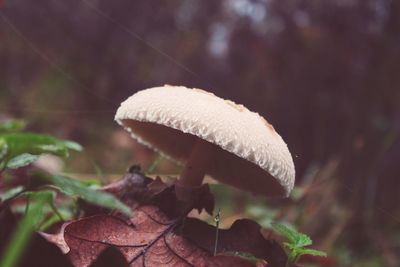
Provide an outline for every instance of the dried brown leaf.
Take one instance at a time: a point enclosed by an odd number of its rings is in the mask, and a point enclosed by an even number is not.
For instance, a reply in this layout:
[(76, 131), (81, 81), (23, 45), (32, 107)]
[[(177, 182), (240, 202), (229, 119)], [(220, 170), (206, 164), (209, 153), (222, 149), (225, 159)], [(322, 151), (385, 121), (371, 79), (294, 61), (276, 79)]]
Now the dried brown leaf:
[[(129, 219), (118, 214), (111, 215), (101, 214), (66, 223), (57, 235), (45, 235), (48, 241), (58, 245), (64, 252), (68, 252), (69, 258), (75, 266), (105, 266), (108, 257), (101, 253), (113, 253), (116, 261), (120, 260), (119, 256), (123, 256), (122, 266), (142, 266), (238, 266), (246, 267), (255, 265), (245, 258), (222, 254), (226, 252), (240, 252), (252, 255), (260, 259), (257, 266), (267, 266), (266, 262), (275, 267), (285, 266), (286, 257), (281, 247), (273, 241), (266, 240), (260, 233), (260, 226), (254, 222), (247, 220), (238, 220), (229, 230), (219, 230), (218, 255), (213, 256), (216, 228), (200, 220), (186, 217), (193, 208), (204, 209), (211, 213), (214, 206), (214, 199), (206, 184), (194, 190), (190, 203), (177, 200), (174, 185), (167, 185), (158, 178), (153, 180), (133, 170), (121, 180), (102, 189), (108, 192), (113, 193), (134, 209), (134, 215)], [(110, 247), (115, 248), (114, 252)]]
[(32, 239), (22, 255), (17, 266), (20, 267), (30, 267), (34, 266), (47, 267), (55, 267), (53, 266), (62, 267), (73, 267), (73, 265), (67, 256), (61, 252), (57, 246), (51, 243), (47, 242), (45, 238), (38, 234), (34, 234)]
[(59, 234), (53, 235), (55, 234), (48, 234), (43, 232), (39, 232), (40, 235), (49, 242), (54, 244), (61, 249), (61, 250), (64, 254), (68, 253), (70, 249), (65, 241), (64, 236), (64, 231), (65, 227), (69, 225), (71, 223), (65, 223), (61, 226), (61, 231), (60, 229)]
[(109, 266), (118, 267), (128, 267), (129, 265), (124, 256), (118, 249), (112, 246), (111, 246), (106, 249), (102, 251), (98, 258), (89, 266), (92, 267), (111, 267)]
[(66, 242), (70, 248), (69, 257), (75, 266), (88, 266), (93, 263), (103, 250), (111, 246), (116, 247), (124, 256), (127, 260), (130, 266), (206, 266), (207, 259), (210, 257), (209, 253), (196, 247), (193, 243), (173, 233), (173, 231), (179, 224), (177, 220), (171, 220), (167, 217), (158, 209), (152, 206), (145, 206), (137, 209), (134, 216), (129, 222), (122, 220), (118, 217), (106, 215), (100, 215), (87, 218), (73, 222), (66, 226), (63, 234)]
[(184, 202), (177, 199), (175, 191), (175, 185), (165, 183), (158, 177), (154, 180), (142, 174), (137, 166), (132, 166), (128, 173), (124, 175), (122, 179), (118, 181), (106, 186), (102, 190), (113, 194), (122, 200), (122, 201), (133, 209), (141, 205), (149, 204), (158, 206), (163, 212), (172, 217), (180, 217), (185, 215), (192, 209), (196, 209), (200, 212), (203, 208), (210, 214), (212, 214), (214, 207), (214, 198), (207, 184), (194, 188), (190, 191), (191, 197), (191, 202)]
[[(214, 242), (215, 228), (195, 219), (185, 219), (183, 229), (181, 219), (171, 219), (155, 206), (142, 206), (135, 210), (134, 216), (128, 221), (115, 216), (105, 215), (93, 216), (69, 223), (58, 236), (63, 236), (70, 250), (68, 256), (75, 266), (89, 266), (94, 263), (101, 253), (111, 246), (115, 247), (124, 257), (130, 266), (225, 266), (229, 265), (236, 266), (253, 266), (250, 262), (241, 258), (221, 255), (214, 257), (211, 252)], [(235, 251), (239, 249), (257, 256), (265, 256), (262, 250), (271, 249), (267, 241), (263, 242), (253, 235), (255, 231), (252, 226), (247, 231), (249, 236), (244, 240), (243, 233), (250, 224), (244, 221), (235, 225), (229, 230), (221, 230), (221, 241), (218, 246), (220, 251)], [(191, 235), (190, 239), (180, 234), (189, 230), (196, 231), (197, 235)]]
[[(270, 265), (276, 267), (285, 266), (287, 260), (287, 256), (281, 246), (276, 241), (265, 239), (261, 232), (261, 226), (255, 222), (247, 219), (242, 219), (234, 222), (230, 229), (225, 230), (221, 229), (219, 231), (219, 239), (217, 247), (217, 252), (221, 253), (226, 252), (238, 252), (247, 253), (257, 258), (266, 260)], [(215, 244), (215, 227), (197, 219), (189, 218), (185, 220), (185, 223), (182, 232), (183, 235), (194, 242), (198, 246), (208, 251), (213, 251)]]

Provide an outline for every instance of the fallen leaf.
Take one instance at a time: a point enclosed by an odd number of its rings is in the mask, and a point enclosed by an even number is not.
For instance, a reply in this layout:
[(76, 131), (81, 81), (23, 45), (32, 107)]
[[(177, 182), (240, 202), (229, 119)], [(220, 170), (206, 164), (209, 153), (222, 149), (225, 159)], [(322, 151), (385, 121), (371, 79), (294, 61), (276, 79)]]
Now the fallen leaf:
[[(195, 219), (171, 219), (155, 206), (142, 206), (135, 210), (133, 217), (128, 221), (116, 216), (106, 215), (99, 215), (86, 218), (69, 223), (58, 235), (63, 237), (69, 248), (68, 256), (75, 266), (89, 266), (94, 263), (102, 252), (112, 246), (119, 250), (130, 266), (225, 266), (229, 265), (236, 266), (254, 266), (249, 261), (236, 257), (219, 255), (214, 257), (209, 246), (200, 246), (205, 240), (190, 239), (180, 234), (195, 227), (194, 231), (212, 239), (205, 241), (206, 244), (213, 244), (214, 240), (215, 228)], [(267, 255), (262, 250), (272, 248), (267, 245), (268, 241), (263, 242), (253, 239), (253, 229), (248, 229), (250, 234), (247, 239), (243, 239), (243, 232), (249, 224), (245, 222), (234, 226), (229, 230), (221, 230), (221, 243), (219, 243), (219, 251), (231, 251), (240, 248), (246, 249), (248, 253), (253, 253), (262, 256)], [(238, 234), (242, 240), (240, 245), (237, 239), (233, 237)], [(271, 265), (278, 267), (283, 265)]]
[(207, 184), (205, 184), (196, 188), (191, 192), (192, 196), (191, 202), (189, 203), (181, 201), (176, 198), (175, 188), (175, 184), (166, 184), (158, 177), (154, 180), (141, 173), (139, 166), (132, 166), (122, 179), (106, 186), (101, 189), (104, 191), (113, 194), (132, 209), (134, 209), (140, 205), (149, 204), (158, 206), (162, 211), (171, 217), (180, 217), (187, 214), (191, 209), (197, 209), (199, 212), (204, 209), (211, 215), (214, 208), (214, 198)]
[(53, 266), (62, 267), (73, 267), (73, 265), (65, 254), (64, 255), (57, 246), (48, 241), (39, 234), (35, 233), (32, 238), (32, 239), (22, 255), (20, 257), (19, 262), (15, 267), (29, 267), (33, 266), (48, 267), (55, 267)]
[(65, 254), (67, 254), (70, 250), (70, 249), (65, 241), (64, 237), (65, 227), (69, 225), (71, 223), (65, 223), (61, 226), (61, 231), (60, 229), (59, 234), (48, 234), (43, 232), (39, 232), (40, 235), (44, 238), (51, 243), (55, 244), (56, 246), (60, 248), (61, 251)]
[(193, 190), (193, 196), (190, 202), (186, 202), (178, 200), (176, 196), (175, 190), (175, 186), (171, 186), (167, 188), (161, 192), (153, 196), (153, 197), (149, 204), (154, 205), (158, 207), (165, 213), (169, 216), (175, 218), (180, 217), (184, 217), (193, 209), (197, 209), (200, 213), (203, 209), (211, 215), (213, 211), (214, 207), (214, 198), (207, 184), (205, 184)]
[(110, 246), (102, 252), (96, 260), (89, 266), (92, 267), (111, 267), (109, 266), (118, 267), (128, 267), (129, 265), (122, 253), (116, 248), (112, 246)]
[[(230, 228), (226, 230), (222, 229), (219, 230), (219, 237), (217, 247), (217, 253), (230, 252), (237, 252), (248, 253), (260, 259), (264, 259), (266, 261), (272, 266), (276, 267), (285, 266), (287, 260), (287, 256), (281, 246), (276, 241), (265, 239), (261, 232), (261, 226), (255, 222), (247, 219), (242, 219), (234, 222)], [(183, 235), (194, 242), (198, 246), (208, 251), (213, 251), (215, 244), (215, 237), (216, 229), (215, 227), (197, 219), (191, 218), (186, 218), (182, 233)]]
[(110, 193), (115, 195), (120, 198), (127, 196), (131, 196), (136, 199), (138, 197), (137, 193), (139, 194), (144, 191), (148, 191), (147, 187), (153, 180), (143, 175), (140, 171), (140, 167), (135, 165), (130, 167), (128, 171), (121, 179), (103, 187), (102, 190)]
[(110, 193), (114, 195), (123, 201), (127, 205), (134, 209), (138, 206), (148, 203), (157, 195), (166, 190), (169, 186), (162, 182), (160, 178), (158, 177), (154, 180), (146, 176), (140, 172), (140, 166), (135, 166), (130, 167), (127, 173), (119, 180), (108, 185), (103, 187), (102, 191)]
[(124, 256), (131, 266), (168, 266), (205, 266), (205, 258), (209, 257), (207, 252), (197, 248), (188, 241), (183, 238), (178, 236), (173, 233), (174, 228), (178, 226), (178, 221), (169, 219), (157, 207), (145, 206), (136, 209), (134, 215), (129, 222), (115, 216), (101, 215), (90, 217), (70, 223), (65, 227), (63, 235), (70, 250), (68, 254), (75, 266), (89, 266), (99, 256), (102, 251), (110, 246), (116, 247)]
[[(111, 253), (117, 258), (122, 255), (129, 266), (166, 266), (236, 266), (240, 267), (255, 266), (266, 266), (281, 267), (285, 266), (287, 258), (283, 250), (277, 242), (265, 239), (260, 232), (261, 227), (255, 222), (248, 220), (240, 220), (234, 223), (230, 229), (224, 230), (219, 229), (219, 239), (217, 249), (218, 254), (214, 257), (216, 227), (194, 218), (187, 218), (187, 214), (194, 208), (201, 210), (205, 209), (211, 213), (214, 206), (214, 200), (207, 185), (202, 186), (196, 189), (190, 203), (177, 200), (174, 185), (167, 185), (159, 178), (152, 180), (135, 169), (129, 172), (123, 179), (101, 189), (115, 195), (133, 209), (133, 215), (130, 219), (118, 213), (108, 214), (99, 214), (64, 224), (59, 233), (55, 235), (45, 235), (47, 240), (59, 246), (68, 256), (72, 263), (77, 267), (96, 266), (105, 266), (107, 258), (104, 254)], [(251, 258), (241, 257), (239, 253), (251, 255)], [(108, 252), (113, 247), (118, 251)], [(223, 254), (226, 252), (233, 252), (233, 254)]]
[(73, 267), (73, 265), (70, 261), (67, 256), (62, 253), (56, 246), (46, 241), (43, 237), (38, 234), (33, 235), (33, 239), (23, 255), (23, 257), (20, 264), (18, 264), (18, 267), (29, 267), (33, 266), (48, 267), (55, 267), (53, 266), (62, 267)]

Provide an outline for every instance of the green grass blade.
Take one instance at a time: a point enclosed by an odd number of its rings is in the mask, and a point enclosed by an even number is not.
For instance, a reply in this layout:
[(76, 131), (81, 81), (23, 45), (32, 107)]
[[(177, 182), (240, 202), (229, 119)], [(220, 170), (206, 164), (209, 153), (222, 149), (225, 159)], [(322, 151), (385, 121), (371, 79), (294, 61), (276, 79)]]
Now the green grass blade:
[(41, 219), (42, 215), (42, 208), (46, 200), (46, 196), (41, 195), (36, 198), (34, 203), (31, 204), (29, 209), (19, 224), (15, 232), (12, 237), (11, 241), (8, 246), (3, 257), (0, 262), (0, 267), (13, 267), (17, 265), (19, 260), (21, 259), (21, 255), (28, 244), (31, 238), (36, 226), (37, 222)]

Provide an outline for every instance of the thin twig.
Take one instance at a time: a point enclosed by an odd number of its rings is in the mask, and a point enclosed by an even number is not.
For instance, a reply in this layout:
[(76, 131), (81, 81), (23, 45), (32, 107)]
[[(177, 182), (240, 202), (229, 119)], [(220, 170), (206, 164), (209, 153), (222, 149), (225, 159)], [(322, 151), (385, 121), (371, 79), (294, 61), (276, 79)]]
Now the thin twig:
[(217, 214), (214, 219), (214, 220), (216, 224), (216, 232), (215, 241), (214, 252), (214, 256), (216, 256), (218, 247), (219, 231), (220, 215), (220, 209), (219, 207)]

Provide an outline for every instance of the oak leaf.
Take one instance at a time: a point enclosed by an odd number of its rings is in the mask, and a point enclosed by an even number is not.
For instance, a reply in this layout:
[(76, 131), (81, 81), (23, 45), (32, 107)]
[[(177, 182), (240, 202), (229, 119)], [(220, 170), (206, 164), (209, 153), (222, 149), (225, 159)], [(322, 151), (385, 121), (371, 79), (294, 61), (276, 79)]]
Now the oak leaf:
[[(149, 267), (156, 266), (236, 266), (240, 267), (255, 266), (267, 266), (280, 267), (285, 265), (287, 258), (283, 250), (276, 242), (265, 239), (260, 231), (261, 227), (256, 223), (249, 220), (240, 220), (234, 223), (230, 229), (224, 230), (219, 229), (219, 240), (216, 245), (216, 228), (197, 219), (186, 217), (192, 209), (206, 209), (210, 214), (214, 206), (214, 200), (207, 185), (202, 186), (196, 189), (190, 203), (177, 200), (174, 185), (164, 183), (158, 178), (153, 180), (143, 175), (134, 168), (123, 179), (103, 188), (104, 191), (114, 194), (133, 209), (133, 215), (130, 219), (118, 213), (106, 214), (102, 213), (66, 223), (61, 228), (59, 233), (54, 235), (43, 234), (49, 242), (55, 244), (66, 254), (75, 266), (107, 266), (106, 260), (117, 261), (119, 266), (145, 266)], [(241, 256), (243, 254), (253, 255), (251, 260)], [(215, 246), (217, 250), (217, 256), (213, 255)]]
[[(104, 215), (98, 215), (67, 223), (59, 234), (57, 239), (63, 238), (68, 246), (68, 255), (72, 263), (76, 266), (89, 266), (94, 263), (101, 253), (108, 248), (112, 246), (119, 250), (130, 266), (205, 266), (223, 266), (230, 265), (247, 267), (248, 266), (254, 266), (249, 262), (240, 258), (220, 255), (215, 257), (208, 250), (201, 248), (193, 241), (179, 234), (182, 230), (183, 220), (172, 220), (165, 215), (156, 206), (142, 206), (135, 210), (134, 216), (128, 221), (116, 216)], [(191, 224), (193, 219), (187, 222)]]

